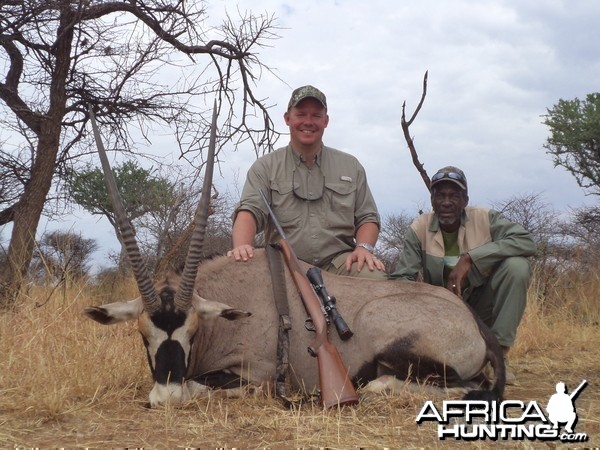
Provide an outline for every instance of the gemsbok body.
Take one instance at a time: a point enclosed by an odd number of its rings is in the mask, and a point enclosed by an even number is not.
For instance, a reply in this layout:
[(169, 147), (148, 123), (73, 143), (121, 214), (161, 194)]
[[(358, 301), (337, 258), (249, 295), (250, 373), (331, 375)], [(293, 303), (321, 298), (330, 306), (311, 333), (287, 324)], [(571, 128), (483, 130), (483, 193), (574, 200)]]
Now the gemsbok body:
[[(238, 387), (244, 384), (267, 387), (275, 384), (279, 319), (275, 304), (265, 251), (257, 250), (253, 259), (243, 263), (224, 256), (200, 263), (200, 250), (203, 239), (211, 187), (216, 115), (215, 107), (209, 154), (202, 196), (195, 220), (196, 224), (183, 274), (166, 276), (154, 284), (143, 266), (131, 226), (124, 214), (117, 222), (129, 256), (141, 295), (138, 299), (85, 308), (85, 315), (100, 323), (110, 324), (136, 319), (147, 353), (154, 384), (149, 396), (151, 405), (185, 402), (215, 387)], [(337, 297), (337, 307), (355, 335), (344, 342), (333, 332), (329, 339), (335, 344), (354, 384), (364, 385), (381, 377), (425, 381), (445, 386), (459, 386), (480, 376), (482, 370), (489, 361), (495, 370), (496, 381), (488, 390), (471, 391), (468, 398), (498, 399), (502, 397), (505, 383), (504, 363), (500, 346), (492, 333), (464, 302), (446, 289), (421, 283), (362, 279), (322, 273), (328, 292)], [(292, 325), (289, 335), (289, 383), (305, 393), (313, 393), (319, 386), (317, 363), (308, 352), (313, 336), (305, 327), (306, 313), (290, 276), (286, 272), (286, 286)], [(112, 178), (91, 110), (91, 117), (110, 192), (116, 189), (107, 178)], [(121, 200), (112, 194), (114, 203)], [(117, 213), (123, 208), (115, 205)]]
[[(155, 384), (150, 395), (150, 404), (157, 405), (169, 400), (173, 402), (187, 400), (211, 387), (240, 387), (240, 379), (251, 385), (273, 386), (275, 377), (279, 318), (275, 307), (265, 251), (257, 250), (253, 259), (245, 263), (223, 256), (202, 263), (199, 268), (193, 300), (187, 309), (178, 309), (173, 302), (180, 279), (173, 276), (156, 285), (161, 307), (152, 313), (145, 311), (141, 298), (86, 309), (86, 315), (99, 322), (107, 324), (136, 319), (146, 347)], [(502, 359), (500, 348), (494, 345), (495, 338), (476, 318), (463, 301), (445, 289), (421, 283), (372, 280), (338, 276), (323, 271), (323, 277), (328, 290), (337, 297), (337, 306), (355, 336), (342, 342), (334, 331), (330, 333), (330, 339), (336, 346), (355, 385), (365, 384), (383, 375), (393, 375), (401, 380), (412, 379), (454, 386), (475, 378), (490, 358), (497, 366)], [(290, 334), (290, 381), (294, 387), (310, 393), (319, 387), (316, 360), (306, 351), (314, 336), (303, 326), (307, 315), (290, 276), (286, 272), (286, 284), (292, 323)], [(496, 385), (496, 395), (500, 395), (503, 387)]]

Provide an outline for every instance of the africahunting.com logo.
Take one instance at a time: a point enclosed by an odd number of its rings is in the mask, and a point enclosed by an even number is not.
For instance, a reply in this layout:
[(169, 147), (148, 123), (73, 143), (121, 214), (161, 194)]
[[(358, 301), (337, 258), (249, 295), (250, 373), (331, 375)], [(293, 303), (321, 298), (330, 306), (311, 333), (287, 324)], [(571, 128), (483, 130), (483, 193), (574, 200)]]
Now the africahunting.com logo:
[(578, 419), (575, 406), (575, 400), (588, 383), (585, 379), (570, 395), (564, 382), (556, 383), (556, 393), (551, 396), (544, 411), (536, 401), (525, 402), (516, 400), (508, 400), (500, 402), (491, 402), (471, 400), (444, 401), (439, 409), (431, 400), (424, 404), (416, 418), (417, 425), (427, 422), (438, 422), (437, 433), (440, 440), (452, 439), (469, 441), (480, 440), (541, 440), (545, 441), (558, 439), (563, 442), (584, 442), (588, 440), (587, 433), (576, 433), (574, 429)]

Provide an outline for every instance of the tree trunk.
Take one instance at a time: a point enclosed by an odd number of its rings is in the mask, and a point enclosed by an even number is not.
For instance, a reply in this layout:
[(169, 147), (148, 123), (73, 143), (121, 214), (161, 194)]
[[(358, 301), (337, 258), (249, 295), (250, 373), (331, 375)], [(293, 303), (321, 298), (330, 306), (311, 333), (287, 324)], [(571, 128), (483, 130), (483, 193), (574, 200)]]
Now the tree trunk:
[[(51, 186), (54, 169), (54, 163), (58, 149), (58, 136), (60, 132), (60, 124), (59, 122), (57, 136), (40, 137), (38, 154), (43, 156), (35, 162), (31, 179), (25, 188), (23, 196), (15, 207), (12, 233), (6, 263), (0, 273), (0, 307), (9, 308), (14, 304), (23, 281), (26, 277), (33, 253), (36, 232), (46, 198)], [(54, 130), (43, 130), (48, 133)]]
[(23, 195), (15, 207), (12, 233), (7, 256), (7, 263), (0, 271), (0, 308), (11, 308), (15, 303), (28, 270), (32, 258), (36, 231), (47, 196), (51, 187), (57, 155), (60, 144), (61, 126), (66, 108), (66, 81), (70, 70), (73, 29), (72, 15), (67, 5), (61, 9), (60, 23), (57, 29), (57, 36), (54, 53), (54, 66), (52, 71), (49, 96), (50, 100), (48, 112), (40, 123), (35, 161), (31, 173), (31, 178), (25, 187)]

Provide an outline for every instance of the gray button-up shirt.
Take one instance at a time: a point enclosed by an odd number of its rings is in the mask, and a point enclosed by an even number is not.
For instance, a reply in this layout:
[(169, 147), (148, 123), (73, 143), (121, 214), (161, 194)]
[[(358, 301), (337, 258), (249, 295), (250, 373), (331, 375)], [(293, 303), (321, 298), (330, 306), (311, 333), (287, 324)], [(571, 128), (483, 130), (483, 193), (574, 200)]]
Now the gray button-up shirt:
[(355, 232), (362, 224), (370, 222), (380, 225), (380, 218), (366, 178), (364, 168), (354, 156), (329, 147), (323, 146), (310, 170), (303, 162), (301, 156), (288, 145), (258, 159), (249, 170), (240, 201), (236, 207), (234, 215), (241, 210), (250, 211), (256, 219), (259, 232), (264, 230), (267, 243), (275, 242), (278, 237), (268, 217), (268, 213), (259, 194), (261, 189), (269, 201), (273, 210), (298, 258), (317, 266), (325, 266), (338, 254), (353, 250), (355, 246)]

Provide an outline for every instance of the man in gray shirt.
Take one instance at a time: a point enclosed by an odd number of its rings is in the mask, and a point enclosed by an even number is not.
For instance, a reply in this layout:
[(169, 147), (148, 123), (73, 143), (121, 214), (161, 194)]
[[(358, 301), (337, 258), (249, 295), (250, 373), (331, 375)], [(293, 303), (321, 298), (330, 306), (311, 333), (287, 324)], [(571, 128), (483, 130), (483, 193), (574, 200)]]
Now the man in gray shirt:
[(366, 178), (364, 168), (354, 156), (326, 146), (321, 141), (329, 121), (326, 98), (324, 94), (313, 86), (303, 86), (293, 92), (283, 119), (290, 130), (290, 141), (288, 145), (258, 159), (249, 170), (240, 201), (234, 211), (233, 248), (227, 253), (237, 261), (246, 261), (253, 257), (255, 235), (264, 229), (267, 244), (276, 241), (276, 231), (269, 220), (267, 211), (260, 196), (259, 190), (265, 194), (288, 239), (298, 258), (332, 273), (385, 279), (384, 264), (372, 254), (379, 234), (380, 218)]

